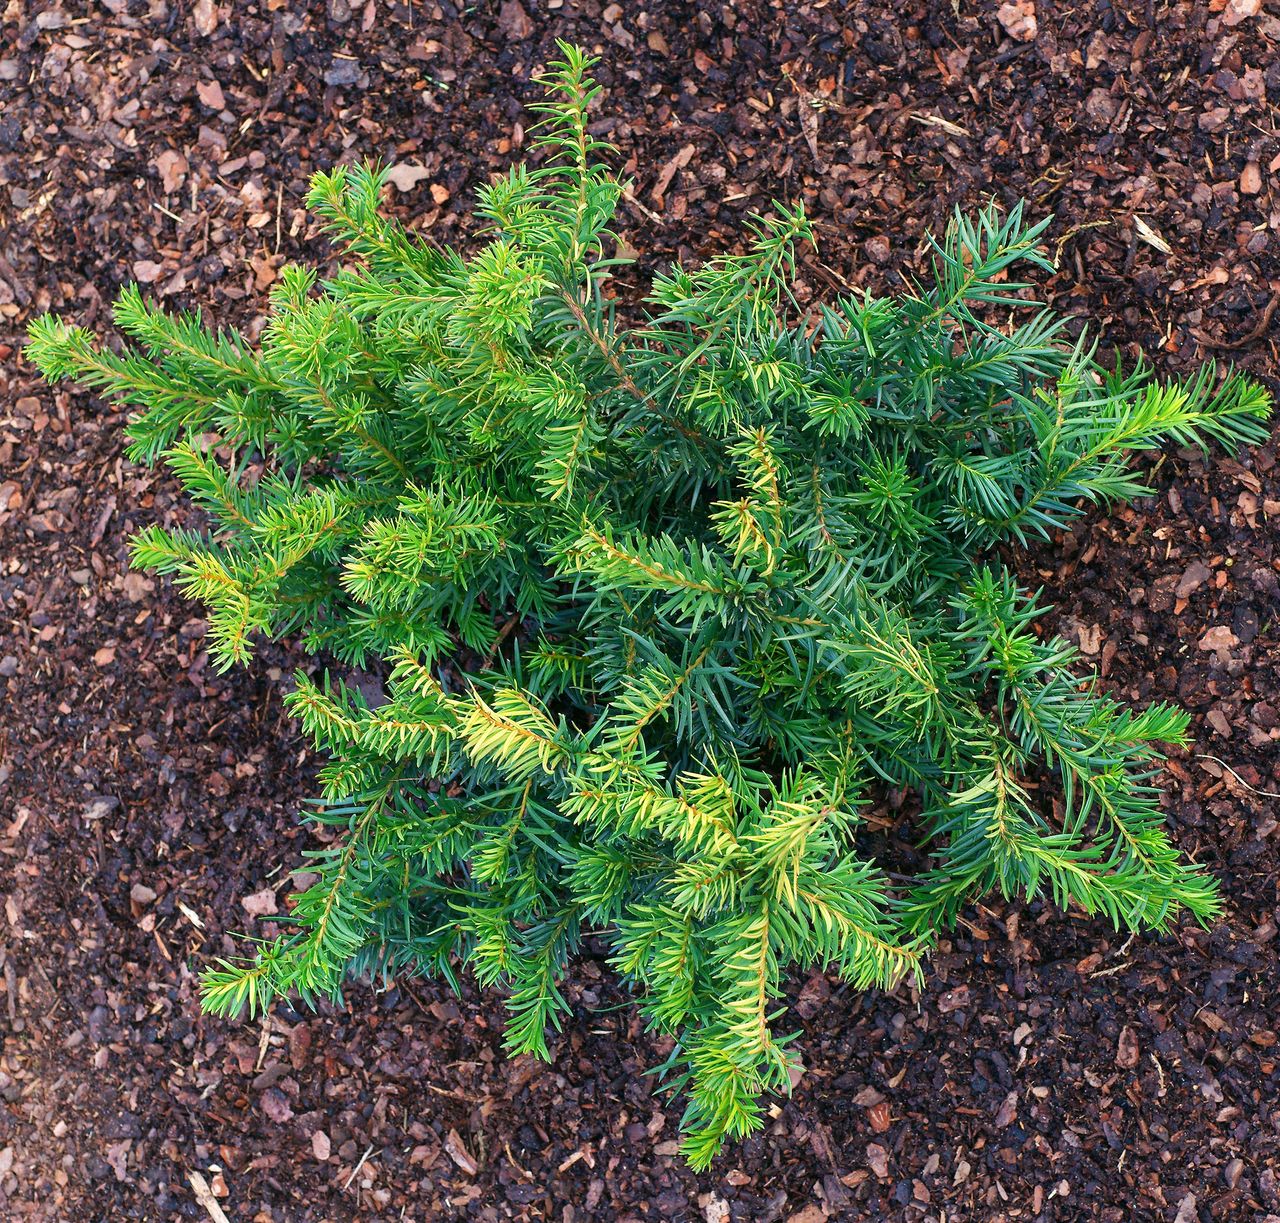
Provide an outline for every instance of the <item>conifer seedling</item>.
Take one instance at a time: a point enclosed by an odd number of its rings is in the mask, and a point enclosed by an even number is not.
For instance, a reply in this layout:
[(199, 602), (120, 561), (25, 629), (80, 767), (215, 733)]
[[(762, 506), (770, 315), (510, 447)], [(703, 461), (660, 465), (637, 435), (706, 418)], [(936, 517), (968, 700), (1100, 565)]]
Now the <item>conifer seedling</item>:
[[(568, 1007), (560, 986), (585, 935), (599, 940), (651, 1026), (674, 1039), (666, 1081), (684, 1093), (684, 1151), (696, 1167), (762, 1123), (762, 1096), (789, 1091), (793, 1060), (779, 1002), (786, 972), (825, 966), (858, 987), (884, 987), (920, 973), (931, 940), (982, 894), (1052, 899), (1131, 929), (1166, 928), (1181, 911), (1204, 923), (1220, 910), (1214, 881), (1174, 850), (1161, 812), (1161, 746), (1186, 742), (1188, 715), (1164, 703), (1131, 710), (1104, 693), (994, 551), (1046, 539), (1088, 510), (1147, 494), (1133, 460), (1163, 444), (1239, 447), (1267, 437), (1268, 397), (1249, 379), (1208, 368), (1185, 382), (1105, 366), (1010, 274), (1051, 268), (1021, 207), (957, 217), (932, 249), (932, 283), (892, 298), (854, 292), (810, 311), (795, 302), (797, 252), (815, 237), (803, 208), (783, 205), (753, 221), (744, 252), (657, 274), (645, 303), (628, 310), (614, 297), (611, 223), (622, 191), (587, 120), (596, 93), (583, 52), (566, 45), (545, 76), (534, 160), (479, 191), (480, 233), (470, 254), (445, 249), (382, 215), (383, 174), (349, 166), (316, 175), (308, 201), (344, 255), (332, 280), (300, 265), (283, 269), (259, 344), (123, 292), (114, 319), (133, 344), (121, 352), (50, 316), (33, 323), (28, 353), (49, 379), (69, 378), (139, 410), (128, 427), (132, 460), (167, 465), (208, 520), (203, 529), (147, 527), (133, 541), (134, 560), (208, 606), (210, 655), (224, 668), (249, 660), (257, 638), (292, 636), (316, 657), (284, 699), (328, 760), (310, 822), (329, 828), (282, 935), (204, 973), (204, 1005), (215, 1014), (259, 1013), (274, 996), (336, 997), (353, 974), (474, 976), (508, 996), (507, 1048), (547, 1058)], [(919, 868), (889, 872), (870, 853), (865, 813), (889, 787), (902, 795)], [(384, 675), (384, 704), (329, 676), (356, 665)]]

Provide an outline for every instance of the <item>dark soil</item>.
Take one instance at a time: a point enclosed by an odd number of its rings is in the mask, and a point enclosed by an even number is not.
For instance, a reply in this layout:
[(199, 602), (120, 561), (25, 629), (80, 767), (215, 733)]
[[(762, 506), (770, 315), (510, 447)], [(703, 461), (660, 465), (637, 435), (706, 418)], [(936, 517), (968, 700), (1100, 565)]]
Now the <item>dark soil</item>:
[(252, 330), (282, 260), (327, 257), (299, 205), (310, 173), (364, 156), (418, 169), (392, 203), (416, 224), (459, 241), (475, 187), (520, 155), (531, 76), (566, 36), (601, 52), (601, 124), (636, 183), (618, 226), (648, 265), (739, 243), (743, 215), (774, 197), (805, 200), (818, 219), (823, 248), (805, 272), (813, 291), (892, 286), (921, 263), (923, 230), (992, 195), (1052, 213), (1060, 271), (1042, 290), (1057, 307), (1093, 321), (1106, 341), (1173, 371), (1217, 355), (1274, 377), (1280, 332), (1280, 11), (1251, 0), (1098, 0), (1090, 5), (762, 3), (504, 3), (352, 6), (113, 0), (56, 8), (10, 0), (0, 19), (0, 779), (4, 914), (0, 927), (0, 1217), (59, 1220), (206, 1219), (191, 1173), (196, 1172), (231, 1220), (504, 1219), (1238, 1221), (1280, 1219), (1280, 981), (1276, 939), (1280, 703), (1279, 472), (1274, 444), (1238, 462), (1170, 453), (1154, 465), (1159, 496), (1109, 518), (1095, 517), (1033, 562), (1068, 631), (1126, 700), (1175, 699), (1194, 710), (1197, 742), (1168, 772), (1168, 814), (1180, 843), (1221, 877), (1229, 913), (1214, 930), (1123, 940), (1099, 923), (1037, 906), (978, 906), (936, 956), (925, 993), (859, 994), (819, 975), (794, 983), (806, 1075), (765, 1131), (695, 1177), (675, 1154), (679, 1102), (655, 1096), (643, 1070), (659, 1057), (604, 971), (590, 958), (574, 976), (575, 1015), (548, 1066), (503, 1060), (498, 1000), (430, 985), (351, 992), (348, 1008), (237, 1025), (199, 1016), (193, 974), (288, 891), (272, 865), (300, 858), (294, 813), (314, 764), (280, 706), (283, 649), (228, 677), (209, 671), (198, 609), (126, 566), (130, 531), (181, 512), (172, 484), (121, 459), (122, 416), (81, 393), (43, 388), (17, 350), (26, 319), (51, 307), (101, 329), (118, 286), (138, 278), (170, 306), (196, 306)]

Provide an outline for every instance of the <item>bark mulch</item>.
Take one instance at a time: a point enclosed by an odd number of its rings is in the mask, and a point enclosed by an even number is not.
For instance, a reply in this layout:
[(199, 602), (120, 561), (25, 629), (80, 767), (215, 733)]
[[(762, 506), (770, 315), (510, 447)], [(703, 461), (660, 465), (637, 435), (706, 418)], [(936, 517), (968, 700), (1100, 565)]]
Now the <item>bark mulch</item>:
[(294, 813), (315, 763), (280, 708), (281, 679), (297, 659), (271, 647), (244, 673), (211, 673), (198, 609), (127, 566), (125, 540), (139, 525), (183, 512), (171, 482), (122, 460), (122, 416), (81, 393), (43, 388), (18, 351), (25, 320), (51, 307), (101, 329), (118, 286), (135, 278), (170, 307), (197, 305), (252, 332), (283, 260), (328, 257), (300, 208), (308, 175), (341, 159), (376, 156), (397, 167), (394, 206), (445, 240), (461, 240), (474, 188), (522, 153), (531, 76), (565, 36), (600, 50), (600, 124), (636, 182), (618, 227), (648, 266), (733, 246), (745, 214), (771, 198), (804, 199), (818, 219), (822, 248), (804, 272), (813, 291), (892, 286), (922, 262), (922, 231), (991, 196), (1053, 214), (1059, 269), (1043, 293), (1132, 357), (1141, 351), (1171, 372), (1216, 355), (1274, 378), (1280, 325), (1280, 10), (1256, 0), (1099, 0), (1092, 4), (661, 3), (296, 4), (111, 0), (61, 6), (10, 0), (0, 14), (0, 833), (4, 919), (0, 920), (0, 1216), (10, 1219), (405, 1219), (1176, 1221), (1280, 1220), (1280, 973), (1278, 967), (1280, 480), (1274, 443), (1239, 461), (1171, 452), (1152, 464), (1159, 495), (1110, 517), (1094, 516), (1026, 567), (1058, 606), (1058, 620), (1126, 700), (1177, 699), (1195, 712), (1196, 745), (1169, 768), (1167, 810), (1180, 844), (1222, 878), (1229, 914), (1211, 930), (1125, 940), (1097, 922), (1036, 905), (982, 904), (941, 947), (923, 993), (856, 993), (817, 973), (793, 984), (805, 1076), (765, 1130), (695, 1177), (675, 1155), (678, 1108), (641, 1073), (659, 1057), (596, 959), (573, 976), (574, 1016), (548, 1065), (503, 1060), (499, 1003), (469, 987), (460, 1000), (429, 983), (351, 991), (348, 1007), (239, 1025), (200, 1017), (193, 982), (198, 966), (287, 902), (277, 863), (300, 859)]

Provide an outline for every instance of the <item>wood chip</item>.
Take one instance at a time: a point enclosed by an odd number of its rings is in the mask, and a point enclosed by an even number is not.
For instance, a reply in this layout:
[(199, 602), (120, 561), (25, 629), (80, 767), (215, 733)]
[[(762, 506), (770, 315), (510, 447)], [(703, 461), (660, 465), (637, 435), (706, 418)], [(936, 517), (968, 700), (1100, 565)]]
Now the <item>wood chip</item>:
[(197, 94), (202, 104), (212, 110), (220, 111), (226, 108), (226, 101), (224, 92), (220, 83), (215, 80), (198, 82), (196, 88)]
[(662, 207), (666, 193), (676, 173), (681, 169), (688, 165), (696, 151), (696, 145), (688, 144), (681, 148), (679, 152), (669, 160), (663, 168), (649, 193), (650, 198), (657, 207)]
[(1136, 232), (1139, 239), (1166, 255), (1172, 254), (1172, 249), (1163, 236), (1140, 217), (1136, 216), (1133, 219)]
[(913, 121), (924, 126), (935, 127), (952, 135), (964, 138), (971, 138), (972, 134), (968, 129), (943, 117), (931, 114), (913, 114), (908, 117)]
[(454, 1162), (466, 1175), (474, 1177), (479, 1172), (479, 1166), (466, 1147), (456, 1129), (451, 1129), (447, 1134), (444, 1144), (444, 1150)]

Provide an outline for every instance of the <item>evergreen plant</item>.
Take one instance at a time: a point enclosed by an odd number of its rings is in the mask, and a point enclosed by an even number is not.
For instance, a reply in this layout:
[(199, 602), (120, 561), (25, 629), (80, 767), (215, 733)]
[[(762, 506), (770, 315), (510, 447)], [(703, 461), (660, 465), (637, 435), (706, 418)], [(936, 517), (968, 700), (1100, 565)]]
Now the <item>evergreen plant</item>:
[[(1051, 269), (1021, 208), (956, 218), (932, 251), (932, 283), (893, 298), (853, 292), (813, 311), (794, 300), (797, 250), (815, 238), (803, 208), (780, 205), (752, 222), (746, 251), (656, 275), (644, 309), (623, 310), (614, 294), (611, 223), (623, 188), (601, 162), (610, 149), (592, 134), (590, 60), (567, 44), (544, 78), (535, 167), (521, 166), (478, 192), (484, 239), (468, 257), (407, 230), (381, 213), (382, 173), (344, 166), (314, 177), (308, 201), (344, 254), (336, 274), (284, 267), (259, 344), (123, 292), (114, 319), (133, 344), (120, 353), (52, 316), (34, 322), (28, 352), (49, 379), (70, 378), (137, 409), (129, 430), (131, 459), (168, 466), (208, 518), (207, 529), (147, 527), (133, 541), (134, 560), (208, 605), (210, 654), (222, 668), (249, 660), (256, 637), (294, 636), (325, 665), (381, 669), (387, 698), (380, 704), (326, 673), (300, 673), (285, 702), (329, 759), (309, 821), (326, 831), (304, 864), (314, 881), (294, 896), (289, 930), (242, 961), (219, 961), (203, 975), (204, 1006), (218, 1014), (261, 1011), (276, 994), (336, 997), (351, 974), (437, 974), (456, 986), (461, 967), (508, 994), (507, 1049), (545, 1057), (568, 1008), (560, 984), (585, 934), (599, 936), (651, 1026), (675, 1039), (667, 1080), (686, 1093), (684, 1152), (697, 1167), (761, 1123), (761, 1094), (789, 1091), (794, 1058), (775, 1029), (786, 971), (828, 965), (857, 987), (886, 987), (918, 973), (930, 940), (982, 894), (1050, 898), (1131, 928), (1166, 928), (1181, 909), (1205, 923), (1220, 909), (1214, 882), (1172, 847), (1160, 808), (1161, 745), (1186, 742), (1187, 714), (1164, 703), (1133, 712), (1102, 691), (995, 552), (1047, 538), (1089, 509), (1147, 494), (1132, 457), (1162, 445), (1253, 444), (1267, 437), (1268, 398), (1254, 382), (1208, 368), (1186, 382), (1101, 366), (1090, 341), (1066, 339), (1063, 319), (1031, 305), (1012, 268)], [(889, 787), (904, 795), (921, 866), (889, 873), (867, 853), (866, 810)]]

